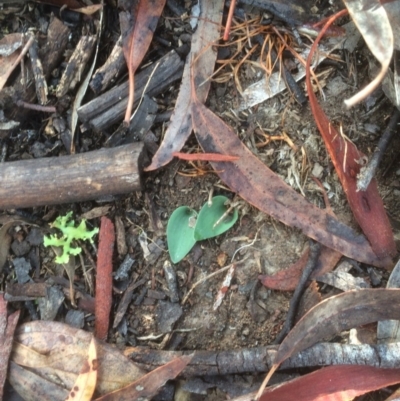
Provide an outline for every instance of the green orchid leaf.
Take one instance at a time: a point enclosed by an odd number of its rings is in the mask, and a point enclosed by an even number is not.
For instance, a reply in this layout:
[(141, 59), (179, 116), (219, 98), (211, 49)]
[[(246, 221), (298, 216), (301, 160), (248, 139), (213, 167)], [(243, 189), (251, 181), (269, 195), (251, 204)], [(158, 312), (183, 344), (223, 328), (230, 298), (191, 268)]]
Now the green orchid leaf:
[(169, 219), (167, 227), (167, 238), (169, 254), (173, 263), (176, 263), (183, 259), (190, 251), (196, 242), (194, 235), (194, 229), (196, 222), (197, 213), (193, 210), (186, 206), (183, 206), (176, 209), (172, 214)]
[(217, 196), (212, 198), (212, 204), (210, 207), (207, 202), (200, 211), (197, 221), (194, 234), (194, 238), (198, 241), (214, 237), (224, 233), (234, 225), (238, 218), (238, 212), (236, 209), (223, 217), (229, 207), (225, 203), (230, 200), (224, 196)]

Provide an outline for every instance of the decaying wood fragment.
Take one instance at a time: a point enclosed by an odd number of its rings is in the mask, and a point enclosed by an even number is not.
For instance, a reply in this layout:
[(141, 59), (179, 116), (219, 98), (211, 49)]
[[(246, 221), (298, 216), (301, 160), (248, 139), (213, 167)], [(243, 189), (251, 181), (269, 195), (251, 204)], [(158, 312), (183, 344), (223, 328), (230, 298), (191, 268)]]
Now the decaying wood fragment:
[(142, 143), (136, 143), (114, 148), (102, 149), (86, 153), (67, 156), (44, 158), (3, 163), (0, 172), (0, 209), (32, 207), (43, 205), (77, 202), (96, 199), (106, 196), (128, 193), (140, 189), (141, 185), (140, 178)]
[[(80, 120), (86, 123), (96, 131), (101, 131), (121, 120), (126, 110), (128, 91), (128, 81), (115, 87), (88, 103), (82, 106), (78, 110), (78, 115)], [(137, 105), (142, 95), (144, 88), (147, 86), (145, 93), (149, 96), (155, 96), (165, 90), (172, 83), (177, 80), (182, 76), (183, 68), (184, 63), (175, 51), (171, 51), (164, 56), (157, 62), (139, 72), (135, 77), (135, 106)], [(154, 67), (156, 69), (153, 74)]]
[(126, 71), (126, 64), (122, 49), (122, 38), (121, 36), (115, 44), (108, 58), (104, 64), (99, 68), (97, 70), (93, 76), (89, 86), (96, 95), (108, 88), (112, 84), (114, 79), (123, 72)]
[(39, 50), (37, 41), (35, 39), (29, 49), (29, 52), (33, 74), (34, 75), (36, 92), (39, 104), (43, 105), (47, 104), (48, 100), (47, 95), (48, 97), (48, 89), (46, 80), (43, 71), (43, 67), (40, 59), (38, 53)]
[(68, 62), (66, 69), (65, 69), (56, 92), (56, 96), (59, 98), (65, 95), (69, 90), (73, 90), (77, 84), (83, 76), (83, 72), (85, 68), (87, 63), (90, 58), (95, 47), (97, 36), (95, 35), (85, 35), (81, 37), (81, 38)]

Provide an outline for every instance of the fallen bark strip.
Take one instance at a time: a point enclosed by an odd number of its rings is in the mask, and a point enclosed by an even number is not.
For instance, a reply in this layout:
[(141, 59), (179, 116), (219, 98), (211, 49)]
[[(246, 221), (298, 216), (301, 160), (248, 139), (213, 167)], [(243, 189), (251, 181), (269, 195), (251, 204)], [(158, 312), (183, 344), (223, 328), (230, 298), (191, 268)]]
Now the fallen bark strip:
[(114, 148), (109, 148), (74, 155), (1, 163), (0, 168), (0, 209), (6, 209), (32, 207), (43, 205), (77, 202), (97, 199), (104, 196), (124, 194), (140, 189), (141, 185), (140, 176), (143, 143), (135, 143)]
[[(400, 368), (400, 343), (373, 345), (366, 344), (356, 345), (333, 343), (320, 343), (286, 360), (281, 366), (280, 370), (304, 367), (311, 367), (337, 365), (365, 365), (383, 368)], [(183, 377), (204, 376), (261, 372), (267, 372), (272, 365), (272, 361), (275, 357), (277, 346), (267, 346), (219, 352), (207, 351), (196, 351), (192, 360), (182, 374)], [(176, 351), (163, 351), (147, 349), (140, 347), (136, 347), (124, 353), (140, 367), (146, 370), (151, 370), (170, 361), (184, 353)]]

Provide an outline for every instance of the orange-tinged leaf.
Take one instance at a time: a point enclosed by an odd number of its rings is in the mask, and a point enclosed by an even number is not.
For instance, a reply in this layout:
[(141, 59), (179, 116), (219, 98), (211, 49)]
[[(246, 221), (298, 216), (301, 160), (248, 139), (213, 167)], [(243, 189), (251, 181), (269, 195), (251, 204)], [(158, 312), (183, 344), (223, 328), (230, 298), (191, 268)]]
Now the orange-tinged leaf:
[(151, 399), (166, 382), (175, 378), (187, 365), (193, 357), (193, 355), (186, 355), (179, 357), (145, 375), (136, 381), (123, 388), (120, 390), (107, 394), (95, 400), (96, 401), (126, 401)]
[(233, 154), (239, 157), (239, 160), (232, 162), (211, 162), (213, 167), (223, 182), (244, 199), (262, 211), (290, 226), (300, 228), (304, 233), (322, 244), (356, 260), (382, 267), (392, 262), (388, 260), (381, 260), (376, 257), (365, 237), (358, 235), (349, 227), (342, 223), (326, 211), (318, 208), (310, 203), (284, 182), (246, 148), (232, 129), (217, 116), (199, 102), (194, 102), (192, 106), (192, 113), (196, 136), (201, 146), (205, 152), (226, 154)]
[(129, 75), (129, 96), (126, 114), (125, 117), (125, 123), (129, 125), (134, 99), (134, 74), (142, 61), (149, 47), (160, 16), (163, 10), (166, 0), (139, 0), (138, 4), (134, 1), (132, 13), (135, 17), (134, 26), (129, 36), (125, 41), (123, 47), (124, 55), (127, 63)]
[(66, 401), (91, 401), (96, 386), (97, 376), (98, 363), (97, 358), (96, 345), (93, 337), (89, 346), (87, 358), (84, 363), (82, 369), (73, 386)]
[(387, 260), (386, 267), (393, 267), (390, 260), (397, 252), (391, 227), (379, 193), (376, 180), (372, 180), (366, 191), (357, 191), (357, 176), (361, 169), (364, 156), (356, 147), (353, 143), (339, 133), (330, 122), (319, 104), (313, 91), (310, 78), (311, 74), (310, 66), (313, 55), (322, 36), (329, 25), (333, 23), (336, 18), (344, 14), (346, 10), (343, 11), (330, 18), (316, 39), (310, 51), (306, 67), (306, 80), (311, 109), (315, 120), (340, 180), (355, 218), (370, 242), (373, 250), (379, 259)]

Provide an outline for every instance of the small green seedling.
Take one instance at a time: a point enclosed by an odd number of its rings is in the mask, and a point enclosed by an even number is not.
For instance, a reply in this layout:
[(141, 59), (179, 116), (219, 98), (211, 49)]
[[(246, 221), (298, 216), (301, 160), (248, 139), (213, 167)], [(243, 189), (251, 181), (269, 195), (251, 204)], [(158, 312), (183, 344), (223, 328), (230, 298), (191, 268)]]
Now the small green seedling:
[(186, 206), (178, 207), (172, 214), (168, 222), (167, 229), (167, 235), (168, 247), (171, 259), (173, 263), (177, 263), (185, 257), (190, 251), (196, 242), (217, 236), (223, 233), (232, 227), (238, 219), (238, 211), (235, 209), (232, 215), (229, 215), (228, 198), (224, 196), (217, 196), (212, 198), (211, 204), (207, 203), (204, 204), (198, 215), (195, 211)]
[(98, 233), (99, 229), (95, 228), (89, 232), (86, 226), (86, 221), (82, 220), (76, 228), (74, 220), (71, 221), (72, 211), (63, 216), (59, 216), (50, 226), (60, 230), (63, 234), (60, 238), (56, 235), (44, 236), (44, 246), (53, 246), (62, 248), (62, 253), (55, 258), (55, 262), (61, 264), (66, 264), (69, 260), (69, 255), (77, 255), (81, 253), (82, 249), (78, 246), (72, 246), (72, 242), (75, 240), (88, 240), (93, 242), (93, 237)]

